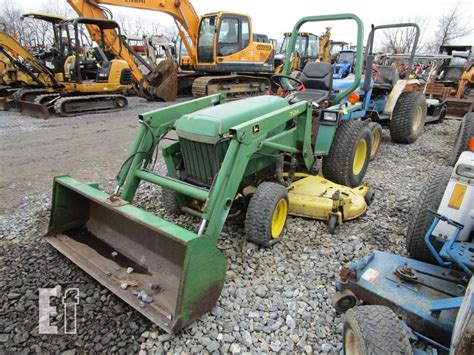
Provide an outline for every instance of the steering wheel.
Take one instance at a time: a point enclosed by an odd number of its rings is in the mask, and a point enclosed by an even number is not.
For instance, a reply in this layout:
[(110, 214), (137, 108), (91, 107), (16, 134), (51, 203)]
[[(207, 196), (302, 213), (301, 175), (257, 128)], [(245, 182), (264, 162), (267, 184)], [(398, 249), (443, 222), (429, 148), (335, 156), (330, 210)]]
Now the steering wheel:
[[(291, 94), (291, 99), (295, 98), (299, 93), (305, 91), (305, 85), (299, 79), (289, 76), (280, 74), (276, 74), (271, 77), (272, 83), (276, 85), (279, 89), (278, 91), (279, 95), (283, 97), (287, 97)], [(284, 83), (282, 79), (286, 79)]]

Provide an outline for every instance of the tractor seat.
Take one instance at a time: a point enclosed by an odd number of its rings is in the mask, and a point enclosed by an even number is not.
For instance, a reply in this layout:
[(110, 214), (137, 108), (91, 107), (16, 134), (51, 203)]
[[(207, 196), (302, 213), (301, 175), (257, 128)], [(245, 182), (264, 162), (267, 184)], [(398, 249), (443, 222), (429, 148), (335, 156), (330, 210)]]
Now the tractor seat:
[(305, 90), (298, 95), (298, 100), (309, 100), (315, 103), (319, 103), (330, 96), (332, 91), (333, 75), (333, 69), (331, 63), (319, 62), (308, 62), (301, 73), (300, 80), (305, 85)]
[(396, 83), (399, 79), (399, 74), (397, 69), (391, 66), (377, 66), (377, 68), (380, 72), (380, 76), (374, 85), (374, 88), (385, 89), (391, 89)]

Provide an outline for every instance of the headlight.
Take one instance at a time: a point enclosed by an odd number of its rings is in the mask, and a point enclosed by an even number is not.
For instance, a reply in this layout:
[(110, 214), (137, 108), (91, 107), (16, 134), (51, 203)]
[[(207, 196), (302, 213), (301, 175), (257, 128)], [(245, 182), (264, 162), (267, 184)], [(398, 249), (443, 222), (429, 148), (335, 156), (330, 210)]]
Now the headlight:
[(337, 122), (337, 114), (334, 112), (324, 112), (323, 119), (327, 121)]
[(466, 178), (473, 179), (474, 179), (474, 167), (468, 165), (460, 164), (456, 169), (456, 174)]

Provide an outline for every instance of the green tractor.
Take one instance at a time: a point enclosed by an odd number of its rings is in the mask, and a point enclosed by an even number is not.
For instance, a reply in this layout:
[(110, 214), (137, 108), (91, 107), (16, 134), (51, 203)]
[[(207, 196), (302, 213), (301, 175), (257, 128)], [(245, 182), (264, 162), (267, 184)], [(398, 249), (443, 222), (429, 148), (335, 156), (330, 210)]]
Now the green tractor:
[[(80, 182), (68, 176), (55, 177), (50, 225), (46, 239), (57, 249), (114, 293), (168, 332), (175, 332), (213, 308), (223, 288), (226, 269), (225, 257), (216, 245), (228, 215), (237, 209), (245, 213), (245, 232), (249, 241), (268, 247), (282, 239), (288, 215), (295, 206), (304, 205), (304, 199), (292, 196), (292, 183), (307, 181), (306, 188), (317, 185), (324, 191), (318, 197), (332, 190), (324, 205), (314, 207), (335, 225), (366, 210), (350, 211), (371, 195), (366, 185), (360, 186), (368, 165), (371, 147), (371, 133), (366, 123), (359, 121), (344, 121), (344, 117), (361, 108), (363, 103), (341, 103), (355, 88), (361, 76), (363, 25), (357, 16), (350, 14), (305, 17), (298, 21), (293, 30), (286, 59), (284, 73), (273, 78), (280, 88), (281, 96), (261, 96), (225, 103), (225, 94), (217, 94), (163, 108), (140, 115), (138, 132), (129, 154), (119, 171), (115, 192), (111, 195), (99, 190), (98, 185)], [(355, 80), (352, 86), (337, 95), (331, 92), (333, 67), (327, 63), (308, 63), (299, 80), (289, 77), (290, 58), (300, 27), (306, 22), (353, 19), (358, 25)], [(140, 182), (161, 186), (161, 202), (168, 212), (192, 214), (200, 220), (199, 228), (188, 230), (133, 205)], [(174, 142), (162, 148), (161, 152), (168, 172), (160, 174), (154, 169), (154, 156), (168, 134)], [(321, 156), (323, 175), (333, 182), (315, 174), (315, 165)], [(123, 287), (123, 280), (133, 279), (133, 287)], [(350, 204), (346, 199), (351, 193), (354, 199)]]

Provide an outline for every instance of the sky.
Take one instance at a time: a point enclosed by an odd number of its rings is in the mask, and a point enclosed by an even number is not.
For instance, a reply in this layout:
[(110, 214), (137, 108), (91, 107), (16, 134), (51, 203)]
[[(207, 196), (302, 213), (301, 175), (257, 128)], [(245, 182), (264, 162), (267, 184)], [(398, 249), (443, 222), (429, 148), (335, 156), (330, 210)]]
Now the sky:
[[(218, 11), (228, 11), (245, 13), (251, 16), (254, 32), (267, 34), (271, 38), (282, 39), (283, 32), (290, 31), (297, 20), (302, 17), (312, 15), (321, 15), (350, 12), (360, 17), (364, 23), (365, 29), (364, 39), (369, 30), (371, 24), (397, 23), (412, 17), (426, 18), (427, 26), (422, 39), (427, 40), (436, 28), (436, 18), (453, 8), (459, 2), (466, 20), (472, 20), (474, 9), (474, 0), (399, 0), (395, 1), (353, 0), (325, 1), (307, 0), (198, 0), (191, 1), (198, 15)], [(332, 39), (355, 42), (356, 36), (356, 26), (350, 22), (343, 21), (336, 23), (327, 23), (309, 24), (303, 27), (302, 30), (322, 35), (326, 26), (332, 26)], [(130, 9), (125, 10), (119, 7), (109, 6), (113, 13), (124, 15), (130, 14), (145, 21), (151, 16), (165, 25), (173, 25), (171, 17), (165, 14), (150, 11)], [(19, 4), (26, 10), (37, 10), (45, 0), (15, 0), (15, 4)], [(456, 44), (469, 44), (474, 45), (474, 32), (469, 35), (456, 41)]]

